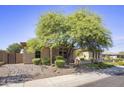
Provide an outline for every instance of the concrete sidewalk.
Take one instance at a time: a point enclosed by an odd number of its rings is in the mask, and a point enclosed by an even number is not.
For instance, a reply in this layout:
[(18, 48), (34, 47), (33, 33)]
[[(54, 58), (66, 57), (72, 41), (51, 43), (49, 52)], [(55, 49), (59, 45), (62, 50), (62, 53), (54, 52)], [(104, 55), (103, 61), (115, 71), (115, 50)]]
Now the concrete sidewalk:
[(30, 81), (23, 83), (13, 84), (9, 84), (5, 86), (2, 87), (73, 87), (82, 85), (88, 83), (92, 82), (105, 78), (109, 77), (109, 75), (97, 73), (98, 72), (90, 72), (90, 73), (74, 74), (69, 75), (59, 76), (48, 78), (41, 79)]

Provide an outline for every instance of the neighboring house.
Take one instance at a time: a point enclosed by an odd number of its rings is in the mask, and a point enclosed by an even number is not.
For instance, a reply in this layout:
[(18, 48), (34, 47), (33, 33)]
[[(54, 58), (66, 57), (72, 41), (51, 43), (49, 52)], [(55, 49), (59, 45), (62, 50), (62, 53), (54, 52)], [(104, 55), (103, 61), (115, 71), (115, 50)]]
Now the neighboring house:
[[(52, 48), (52, 50), (48, 47), (46, 47), (42, 49), (40, 50), (42, 51), (35, 51), (35, 53), (28, 53), (26, 49), (26, 42), (21, 42), (21, 44), (23, 48), (21, 51), (21, 52), (23, 55), (23, 62), (26, 63), (32, 63), (32, 59), (35, 58), (49, 58), (53, 64), (55, 60), (56, 55), (57, 56), (60, 55), (64, 57), (66, 60), (67, 58), (67, 50), (68, 48), (62, 46), (57, 48)], [(101, 62), (102, 57), (101, 52), (97, 52), (93, 53), (89, 51), (83, 51), (80, 55), (80, 57), (85, 57), (86, 60), (90, 60), (94, 58), (99, 61)], [(73, 53), (71, 54), (69, 58), (70, 60), (70, 62), (74, 62), (75, 57), (74, 52), (78, 49), (73, 49)]]
[(102, 55), (103, 59), (108, 58), (116, 59), (119, 58), (124, 58), (124, 54), (114, 53), (104, 52), (106, 53), (102, 53)]

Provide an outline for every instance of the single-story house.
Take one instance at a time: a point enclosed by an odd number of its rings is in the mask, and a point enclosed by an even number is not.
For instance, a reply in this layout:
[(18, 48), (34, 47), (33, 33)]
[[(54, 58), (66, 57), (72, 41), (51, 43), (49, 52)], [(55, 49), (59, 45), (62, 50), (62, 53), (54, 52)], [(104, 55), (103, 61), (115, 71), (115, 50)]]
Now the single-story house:
[[(35, 53), (28, 53), (26, 49), (26, 42), (21, 42), (22, 48), (21, 52), (23, 56), (23, 62), (26, 63), (32, 63), (32, 59), (35, 58), (49, 58), (52, 64), (53, 63), (54, 63), (56, 56), (60, 55), (63, 56), (66, 60), (67, 58), (67, 50), (68, 48), (62, 46), (57, 48), (52, 48), (52, 49), (48, 47), (46, 47), (42, 49), (40, 50), (42, 51), (35, 51)], [(87, 50), (83, 51), (80, 55), (80, 57), (85, 57), (86, 60), (92, 60), (90, 59), (95, 58), (97, 60), (101, 62), (100, 60), (102, 60), (102, 54), (101, 56), (102, 53), (101, 52), (97, 52), (93, 53), (89, 51), (85, 51)], [(69, 58), (70, 60), (70, 62), (74, 62), (74, 60), (76, 56), (74, 54), (75, 51), (79, 49), (73, 49), (73, 53), (71, 54)]]
[(102, 57), (104, 58), (109, 57), (113, 59), (122, 58), (124, 58), (124, 54), (115, 53), (111, 53), (107, 52), (109, 53), (104, 52), (103, 54), (102, 52)]

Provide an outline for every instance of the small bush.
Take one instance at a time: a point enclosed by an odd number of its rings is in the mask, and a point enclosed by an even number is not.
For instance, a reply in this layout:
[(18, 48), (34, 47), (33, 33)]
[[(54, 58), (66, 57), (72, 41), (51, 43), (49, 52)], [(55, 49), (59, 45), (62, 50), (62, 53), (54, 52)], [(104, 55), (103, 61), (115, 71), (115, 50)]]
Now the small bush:
[(119, 61), (121, 62), (117, 62), (118, 65), (123, 66), (124, 66), (124, 62)]
[(42, 60), (42, 64), (46, 65), (50, 65), (50, 59), (48, 58), (43, 58)]
[(39, 58), (35, 58), (33, 59), (32, 60), (33, 64), (37, 65), (41, 64), (41, 59)]
[(55, 67), (55, 64), (52, 64), (52, 67)]
[(0, 62), (0, 66), (6, 64), (4, 62)]
[(62, 56), (56, 56), (56, 60), (64, 60), (64, 57)]
[(80, 58), (81, 62), (82, 61), (86, 60), (84, 58)]
[(124, 61), (124, 59), (122, 58), (118, 58), (114, 59), (115, 62)]
[(102, 69), (109, 68), (114, 66), (114, 64), (110, 62), (104, 62), (100, 63), (92, 63), (86, 64), (87, 67), (95, 69)]
[(65, 61), (63, 60), (59, 60), (61, 59), (55, 61), (56, 66), (61, 68), (64, 67)]

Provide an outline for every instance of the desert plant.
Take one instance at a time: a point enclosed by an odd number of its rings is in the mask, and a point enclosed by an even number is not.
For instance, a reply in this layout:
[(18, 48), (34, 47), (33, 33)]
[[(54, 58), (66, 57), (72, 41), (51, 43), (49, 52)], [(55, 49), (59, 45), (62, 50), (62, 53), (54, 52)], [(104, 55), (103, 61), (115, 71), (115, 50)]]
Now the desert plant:
[(39, 58), (35, 58), (33, 59), (32, 60), (33, 64), (37, 65), (41, 64), (41, 59)]
[(61, 68), (64, 67), (65, 61), (66, 60), (58, 59), (55, 61), (56, 66)]
[(42, 60), (42, 64), (46, 65), (50, 65), (50, 59), (48, 58), (43, 58)]
[(64, 60), (64, 57), (62, 56), (56, 56), (56, 60)]

